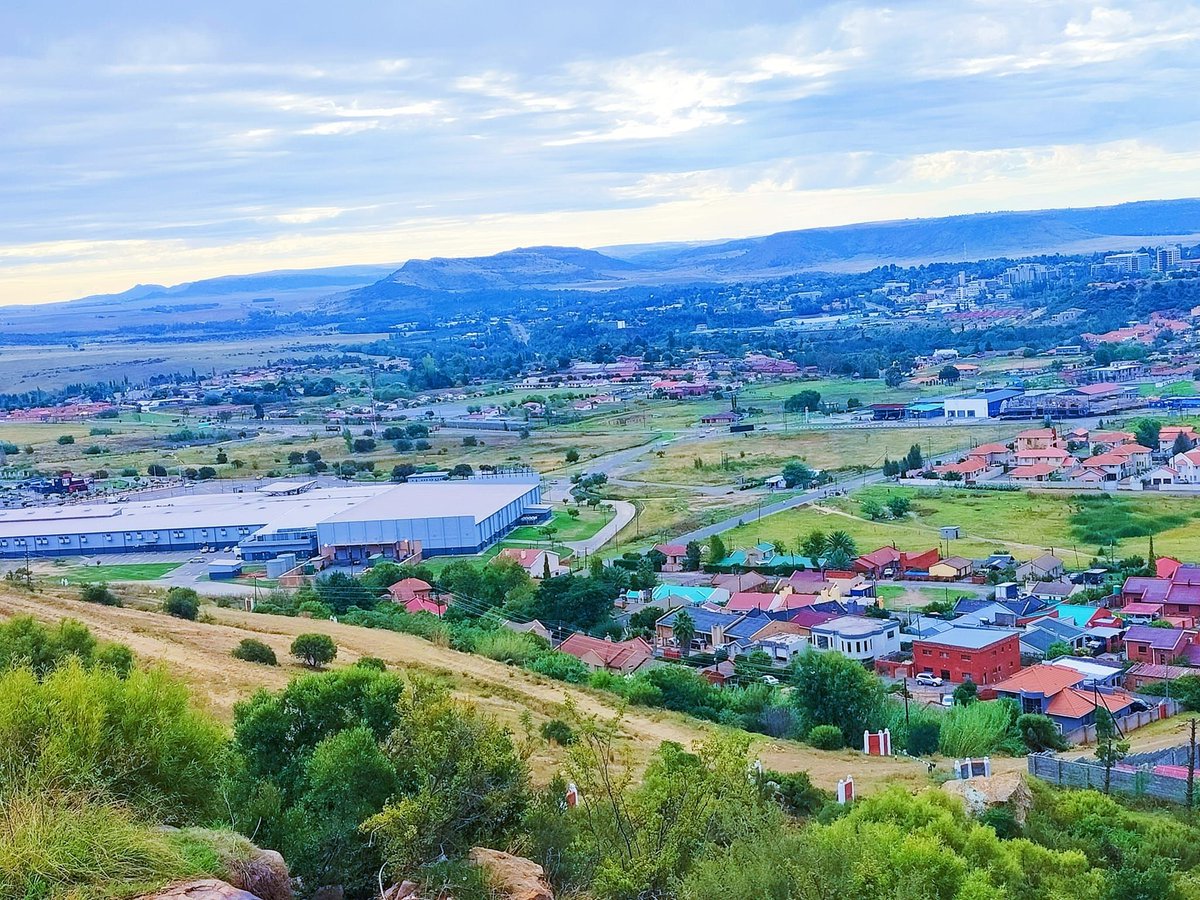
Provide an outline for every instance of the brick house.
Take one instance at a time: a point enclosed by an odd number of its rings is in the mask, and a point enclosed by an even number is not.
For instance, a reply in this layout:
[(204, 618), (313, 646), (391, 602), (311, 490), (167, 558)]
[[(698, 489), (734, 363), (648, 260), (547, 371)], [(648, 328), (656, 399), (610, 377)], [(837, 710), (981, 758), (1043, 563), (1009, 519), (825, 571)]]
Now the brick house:
[(993, 684), (1012, 676), (1020, 669), (1020, 632), (969, 628), (953, 628), (927, 638), (913, 640), (913, 664), (915, 672), (931, 672), (948, 681), (957, 683), (969, 680), (978, 685)]

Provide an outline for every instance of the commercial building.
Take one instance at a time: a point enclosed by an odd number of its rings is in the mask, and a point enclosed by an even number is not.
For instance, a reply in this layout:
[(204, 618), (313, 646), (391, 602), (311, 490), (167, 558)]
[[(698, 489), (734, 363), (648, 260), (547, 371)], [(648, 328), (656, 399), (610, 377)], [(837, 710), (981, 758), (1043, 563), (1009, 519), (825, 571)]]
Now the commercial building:
[(1108, 255), (1104, 259), (1104, 265), (1113, 269), (1120, 273), (1127, 273), (1133, 274), (1151, 271), (1152, 259), (1149, 253), (1135, 251)]
[(244, 559), (266, 560), (291, 552), (301, 559), (319, 555), (338, 562), (363, 561), (374, 555), (396, 558), (479, 552), (518, 525), (549, 517), (551, 510), (540, 503), (540, 479), (535, 473), (520, 472), (427, 484), (368, 484), (318, 488), (313, 481), (274, 484), (259, 492), (180, 496), (141, 501), (0, 510), (0, 558), (46, 557), (238, 548)]
[(913, 640), (913, 666), (915, 672), (931, 672), (951, 682), (971, 681), (978, 685), (992, 684), (1010, 677), (1020, 669), (1020, 634), (1015, 631), (956, 627), (926, 638)]
[(1017, 389), (1005, 388), (946, 398), (944, 402), (944, 409), (946, 418), (987, 419), (999, 417), (1009, 401), (1021, 395), (1024, 391)]

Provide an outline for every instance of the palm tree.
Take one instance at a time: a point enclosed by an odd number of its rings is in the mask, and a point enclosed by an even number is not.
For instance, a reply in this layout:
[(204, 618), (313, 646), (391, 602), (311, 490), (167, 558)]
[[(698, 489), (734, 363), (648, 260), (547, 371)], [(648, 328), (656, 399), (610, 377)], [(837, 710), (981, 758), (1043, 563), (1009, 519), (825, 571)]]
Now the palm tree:
[(859, 555), (856, 543), (850, 534), (843, 530), (837, 530), (830, 533), (826, 540), (826, 544), (827, 552), (831, 554), (835, 552), (840, 551), (852, 559)]
[(672, 629), (673, 636), (681, 649), (682, 655), (686, 657), (690, 654), (691, 644), (696, 632), (694, 619), (685, 611), (681, 611), (676, 617)]

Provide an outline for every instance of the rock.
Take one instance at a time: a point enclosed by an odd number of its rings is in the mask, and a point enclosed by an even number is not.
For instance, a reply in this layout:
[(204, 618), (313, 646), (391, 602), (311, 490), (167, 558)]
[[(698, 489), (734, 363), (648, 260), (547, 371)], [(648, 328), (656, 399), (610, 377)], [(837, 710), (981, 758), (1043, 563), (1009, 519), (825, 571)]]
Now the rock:
[(1022, 772), (1011, 772), (982, 777), (949, 781), (941, 785), (947, 792), (961, 797), (968, 811), (975, 816), (980, 816), (988, 809), (999, 806), (1008, 806), (1017, 825), (1024, 826), (1033, 802), (1032, 794)]
[(488, 885), (508, 900), (554, 900), (552, 890), (545, 877), (544, 868), (533, 861), (489, 848), (476, 847), (471, 849), (468, 857), (471, 863), (483, 869)]
[(387, 889), (382, 896), (382, 900), (417, 900), (418, 885), (411, 881), (406, 880)]
[(263, 900), (257, 896), (218, 879), (198, 879), (171, 886), (150, 894), (143, 895), (137, 900)]
[(220, 867), (220, 873), (229, 884), (248, 892), (264, 900), (292, 900), (293, 894), (289, 870), (282, 856), (275, 851), (260, 848), (242, 836), (230, 831), (189, 828), (184, 833), (189, 839), (202, 842), (211, 847), (216, 854)]

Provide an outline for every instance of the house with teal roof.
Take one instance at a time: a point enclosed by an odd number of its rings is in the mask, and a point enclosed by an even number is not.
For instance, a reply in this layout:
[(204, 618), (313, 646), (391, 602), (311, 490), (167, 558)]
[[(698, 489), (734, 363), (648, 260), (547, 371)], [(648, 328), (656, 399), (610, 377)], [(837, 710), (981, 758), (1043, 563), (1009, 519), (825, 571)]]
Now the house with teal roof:
[(660, 584), (654, 588), (651, 600), (654, 604), (662, 603), (669, 606), (684, 605), (698, 606), (707, 603), (723, 606), (730, 600), (730, 591), (720, 588), (697, 586), (687, 586), (668, 584)]
[(1106, 609), (1088, 605), (1062, 603), (1053, 608), (1060, 620), (1067, 621), (1079, 628), (1086, 629), (1096, 620), (1106, 620), (1112, 618), (1112, 612)]
[(749, 569), (762, 568), (781, 568), (804, 569), (820, 568), (820, 560), (815, 561), (807, 557), (779, 552), (774, 545), (768, 542), (761, 542), (750, 548), (735, 550), (720, 561), (718, 565), (731, 568), (736, 567)]

